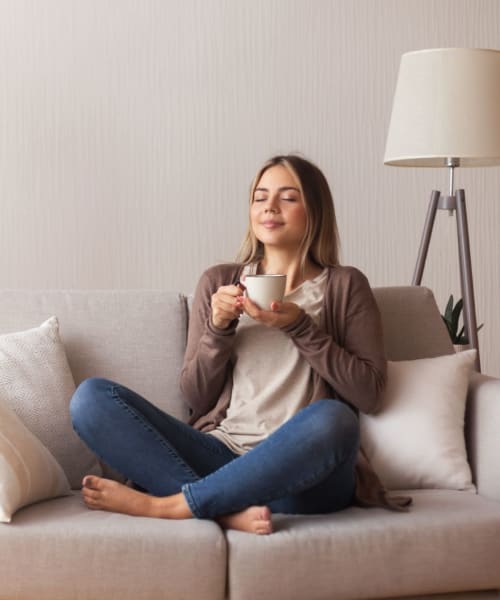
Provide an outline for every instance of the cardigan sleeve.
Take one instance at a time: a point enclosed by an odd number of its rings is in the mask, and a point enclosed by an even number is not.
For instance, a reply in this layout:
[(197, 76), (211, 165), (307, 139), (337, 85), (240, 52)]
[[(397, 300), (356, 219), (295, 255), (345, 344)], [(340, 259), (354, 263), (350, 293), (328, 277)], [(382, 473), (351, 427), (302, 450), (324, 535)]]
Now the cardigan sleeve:
[(187, 343), (180, 380), (181, 389), (189, 406), (196, 415), (207, 413), (214, 407), (221, 394), (232, 369), (231, 361), (236, 328), (238, 321), (236, 320), (226, 329), (220, 329), (214, 326), (211, 319), (211, 296), (219, 288), (217, 267), (206, 271), (201, 277), (196, 289), (189, 321), (188, 336)]
[(316, 325), (309, 315), (304, 313), (291, 325), (283, 329), (291, 338), (301, 353), (311, 366), (339, 396), (363, 412), (374, 413), (379, 406), (381, 393), (385, 385), (387, 367), (384, 350), (381, 317), (366, 276), (356, 269), (349, 268), (341, 287), (336, 286), (334, 291), (328, 287), (325, 299), (325, 317), (326, 329)]

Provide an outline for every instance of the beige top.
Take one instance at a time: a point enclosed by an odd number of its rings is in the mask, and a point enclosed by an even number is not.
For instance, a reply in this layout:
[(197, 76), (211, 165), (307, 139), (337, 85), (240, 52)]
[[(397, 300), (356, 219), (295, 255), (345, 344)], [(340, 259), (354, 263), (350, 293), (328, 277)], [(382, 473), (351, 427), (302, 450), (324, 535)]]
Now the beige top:
[[(233, 369), (233, 385), (230, 403), (225, 417), (219, 425), (209, 433), (222, 441), (235, 453), (242, 454), (254, 447), (300, 410), (311, 402), (313, 391), (310, 366), (288, 335), (279, 329), (267, 327), (257, 322), (244, 313), (240, 318), (235, 337), (235, 361)], [(324, 269), (316, 278), (306, 281), (285, 296), (284, 301), (297, 303), (319, 326), (328, 271)], [(252, 268), (246, 268), (242, 274), (249, 274)]]

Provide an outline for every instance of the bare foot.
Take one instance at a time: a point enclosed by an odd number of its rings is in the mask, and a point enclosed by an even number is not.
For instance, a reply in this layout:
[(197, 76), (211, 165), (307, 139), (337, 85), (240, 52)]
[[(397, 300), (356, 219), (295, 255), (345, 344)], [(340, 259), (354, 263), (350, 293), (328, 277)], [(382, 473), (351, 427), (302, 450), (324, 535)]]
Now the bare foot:
[(83, 480), (82, 495), (85, 503), (90, 509), (99, 510), (104, 510), (138, 516), (180, 519), (192, 517), (192, 514), (182, 494), (164, 497), (154, 497), (112, 480), (95, 476), (86, 476)]
[(216, 518), (220, 525), (227, 529), (234, 529), (246, 532), (262, 535), (272, 534), (272, 530), (271, 512), (269, 508), (265, 506), (252, 506), (240, 512)]
[[(184, 519), (193, 517), (185, 498), (182, 493), (164, 497), (155, 497), (139, 491), (113, 480), (90, 475), (83, 479), (82, 495), (85, 503), (90, 509), (111, 511), (130, 515), (174, 519)], [(252, 506), (240, 512), (216, 518), (220, 525), (227, 529), (233, 529), (263, 535), (272, 533), (271, 510), (265, 506)]]

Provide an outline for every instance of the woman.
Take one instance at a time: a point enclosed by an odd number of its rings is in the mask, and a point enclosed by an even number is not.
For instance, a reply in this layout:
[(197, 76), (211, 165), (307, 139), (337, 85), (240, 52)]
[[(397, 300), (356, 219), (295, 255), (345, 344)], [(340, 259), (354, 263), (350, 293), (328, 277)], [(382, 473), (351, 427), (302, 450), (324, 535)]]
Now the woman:
[[(205, 271), (198, 284), (191, 313), (187, 347), (181, 377), (181, 387), (192, 412), (191, 426), (167, 415), (130, 390), (108, 380), (93, 378), (81, 383), (70, 404), (75, 430), (95, 453), (135, 484), (131, 487), (90, 475), (84, 479), (82, 493), (88, 507), (137, 515), (179, 519), (194, 517), (216, 519), (222, 526), (260, 534), (272, 533), (272, 513), (325, 513), (341, 510), (356, 501), (366, 504), (388, 504), (377, 480), (360, 458), (358, 411), (375, 412), (386, 375), (380, 318), (368, 281), (357, 269), (338, 265), (338, 237), (333, 203), (327, 180), (318, 168), (301, 157), (291, 155), (272, 158), (257, 173), (250, 193), (250, 223), (237, 264), (219, 265)], [(263, 274), (284, 273), (287, 277), (284, 302), (273, 302), (270, 310), (261, 310), (244, 295), (244, 277), (251, 273)]]

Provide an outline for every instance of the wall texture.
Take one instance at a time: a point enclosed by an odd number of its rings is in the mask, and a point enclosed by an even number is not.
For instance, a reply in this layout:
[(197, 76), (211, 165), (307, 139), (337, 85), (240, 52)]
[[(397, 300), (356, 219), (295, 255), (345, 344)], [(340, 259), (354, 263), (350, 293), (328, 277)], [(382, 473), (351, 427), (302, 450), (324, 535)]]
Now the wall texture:
[[(334, 192), (343, 244), (342, 261), (363, 268), (374, 286), (410, 283), (431, 189), (446, 189), (447, 179), (445, 171), (384, 167), (383, 155), (400, 55), (414, 49), (449, 46), (499, 47), (500, 2), (493, 0), (191, 0), (0, 0), (0, 270), (3, 287), (48, 288), (156, 288), (192, 290), (202, 269), (215, 262), (233, 258), (246, 227), (247, 190), (257, 166), (274, 153), (298, 151), (317, 162), (329, 178)], [(500, 289), (500, 168), (458, 170), (457, 185), (466, 189), (479, 322), (486, 323), (480, 335), (484, 372), (500, 376), (500, 312), (497, 308)], [(439, 213), (424, 279), (443, 307), (450, 292), (459, 295), (455, 218)]]

